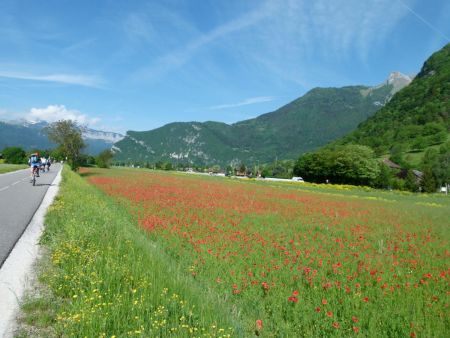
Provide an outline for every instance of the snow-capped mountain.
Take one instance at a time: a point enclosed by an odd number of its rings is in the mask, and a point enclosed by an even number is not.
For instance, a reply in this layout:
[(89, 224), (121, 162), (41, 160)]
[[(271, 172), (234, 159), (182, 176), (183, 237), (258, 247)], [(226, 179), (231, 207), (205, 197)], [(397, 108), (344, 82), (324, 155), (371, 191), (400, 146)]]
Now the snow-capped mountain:
[(87, 139), (104, 140), (104, 141), (114, 143), (119, 141), (123, 139), (124, 135), (118, 133), (112, 132), (101, 131), (87, 128), (83, 128), (82, 130), (83, 138)]
[[(33, 121), (25, 119), (18, 119), (16, 120), (0, 121), (0, 150), (6, 147), (13, 146), (18, 146), (27, 150), (35, 148), (42, 149), (52, 148), (54, 146), (48, 139), (43, 130), (49, 123), (45, 121)], [(96, 130), (85, 127), (82, 130), (82, 135), (87, 145), (84, 151), (88, 154), (95, 155), (106, 149), (110, 149), (114, 143), (120, 141), (124, 136), (118, 133), (105, 131)]]

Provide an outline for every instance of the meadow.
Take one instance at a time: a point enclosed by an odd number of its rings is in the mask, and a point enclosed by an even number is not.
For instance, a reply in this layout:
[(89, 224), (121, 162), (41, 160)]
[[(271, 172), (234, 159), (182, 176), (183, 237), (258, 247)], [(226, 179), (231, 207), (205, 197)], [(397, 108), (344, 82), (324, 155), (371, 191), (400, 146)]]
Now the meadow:
[[(450, 334), (448, 278), (450, 274), (449, 257), (450, 199), (443, 196), (404, 194), (358, 189), (347, 186), (324, 186), (246, 181), (143, 170), (116, 169), (106, 170), (89, 168), (81, 170), (81, 177), (65, 170), (62, 192), (49, 214), (43, 243), (49, 248), (50, 264), (42, 271), (41, 280), (50, 289), (52, 296), (43, 307), (43, 298), (28, 301), (29, 322), (39, 323), (44, 312), (48, 319), (42, 326), (53, 326), (56, 335), (100, 337), (143, 336), (247, 337), (352, 336), (442, 337)], [(40, 304), (38, 315), (33, 303)]]
[(20, 165), (14, 164), (9, 164), (1, 163), (0, 161), (0, 174), (15, 171), (22, 169), (28, 168), (28, 166), (19, 164)]

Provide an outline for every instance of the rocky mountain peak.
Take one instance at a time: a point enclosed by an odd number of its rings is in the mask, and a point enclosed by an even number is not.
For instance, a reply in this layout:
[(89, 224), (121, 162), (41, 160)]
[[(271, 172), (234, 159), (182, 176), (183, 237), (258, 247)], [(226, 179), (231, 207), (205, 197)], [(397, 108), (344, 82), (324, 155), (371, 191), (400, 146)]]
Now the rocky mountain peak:
[(400, 72), (396, 71), (397, 72), (391, 72), (388, 77), (386, 81), (387, 84), (392, 85), (393, 85), (394, 89), (394, 91), (397, 91), (408, 85), (412, 82), (413, 78)]

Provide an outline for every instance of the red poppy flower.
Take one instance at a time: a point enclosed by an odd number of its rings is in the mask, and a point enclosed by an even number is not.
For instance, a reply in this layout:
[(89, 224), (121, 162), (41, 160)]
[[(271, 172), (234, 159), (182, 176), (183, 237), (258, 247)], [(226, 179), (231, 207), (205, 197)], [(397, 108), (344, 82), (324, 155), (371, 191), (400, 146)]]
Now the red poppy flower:
[(333, 325), (333, 327), (337, 329), (338, 327), (339, 329), (339, 323), (335, 322), (331, 325)]
[(333, 312), (331, 311), (329, 311), (325, 314), (329, 317), (332, 317), (333, 316)]
[(322, 299), (322, 304), (325, 304), (323, 305), (327, 304), (327, 300), (326, 299)]
[(263, 323), (261, 319), (257, 319), (259, 320), (256, 320), (256, 328), (259, 330), (263, 328)]
[(295, 303), (299, 302), (298, 301), (298, 298), (294, 296), (292, 296), (288, 298), (288, 301)]

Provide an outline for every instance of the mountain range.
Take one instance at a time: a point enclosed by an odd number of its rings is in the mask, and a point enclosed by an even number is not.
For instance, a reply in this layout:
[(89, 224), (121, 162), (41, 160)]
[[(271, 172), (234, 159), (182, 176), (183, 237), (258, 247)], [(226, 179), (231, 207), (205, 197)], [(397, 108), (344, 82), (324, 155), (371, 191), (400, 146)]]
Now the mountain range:
[[(26, 150), (39, 149), (49, 149), (55, 147), (54, 143), (51, 143), (45, 134), (43, 129), (48, 126), (48, 123), (44, 121), (30, 121), (23, 119), (19, 120), (7, 121), (0, 121), (0, 150), (10, 146), (16, 146), (21, 147)], [(84, 150), (85, 154), (96, 155), (106, 149), (110, 149), (114, 143), (120, 141), (124, 136), (118, 133), (101, 131), (92, 129), (85, 127), (81, 127), (83, 138), (87, 146)]]
[(362, 123), (353, 131), (337, 142), (343, 144), (349, 143), (366, 145), (371, 147), (380, 155), (386, 153), (394, 147), (403, 152), (419, 152), (442, 143), (450, 138), (450, 42), (440, 50), (436, 52), (427, 59), (420, 71), (411, 84), (397, 93), (388, 104), (371, 117)]
[(412, 77), (394, 71), (382, 84), (375, 86), (348, 86), (340, 88), (314, 88), (301, 97), (274, 111), (257, 117), (232, 124), (211, 121), (205, 122), (175, 122), (153, 130), (140, 132), (128, 131), (123, 139), (113, 145), (116, 161), (150, 163), (161, 161), (178, 162), (211, 165), (216, 164), (223, 165), (243, 163), (248, 164), (272, 162), (277, 159), (293, 159), (305, 152), (313, 150), (339, 138), (353, 130), (362, 122), (374, 114), (388, 102), (394, 94), (412, 82)]
[[(83, 137), (88, 145), (86, 152), (94, 155), (105, 149), (112, 149), (115, 154), (115, 161), (129, 163), (154, 163), (159, 161), (211, 165), (261, 164), (286, 159), (296, 159), (303, 153), (313, 151), (323, 146), (337, 144), (359, 144), (371, 146), (380, 156), (392, 151), (409, 152), (413, 162), (420, 160), (418, 154), (431, 147), (436, 147), (450, 138), (450, 43), (428, 58), (415, 78), (396, 72), (391, 73), (384, 82), (376, 86), (349, 86), (338, 88), (314, 88), (299, 98), (272, 112), (232, 124), (211, 121), (203, 122), (174, 122), (153, 130), (145, 131), (128, 131), (126, 135), (83, 128)], [(9, 146), (20, 146), (28, 150), (35, 148), (43, 149), (53, 147), (43, 132), (48, 122), (13, 121), (0, 121), (0, 149)]]

